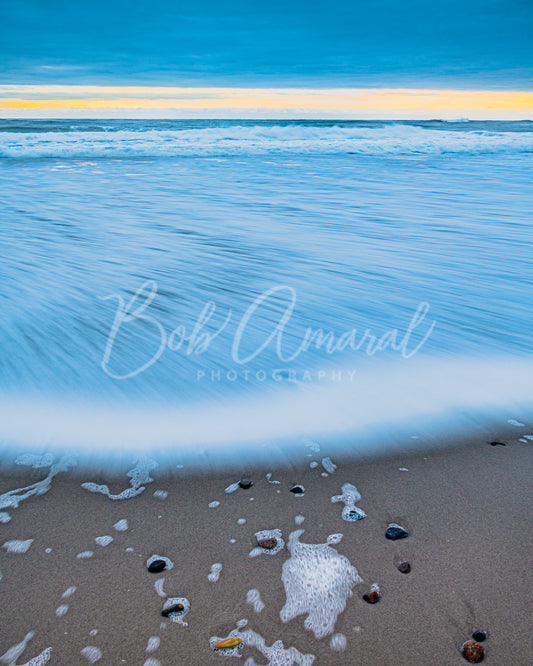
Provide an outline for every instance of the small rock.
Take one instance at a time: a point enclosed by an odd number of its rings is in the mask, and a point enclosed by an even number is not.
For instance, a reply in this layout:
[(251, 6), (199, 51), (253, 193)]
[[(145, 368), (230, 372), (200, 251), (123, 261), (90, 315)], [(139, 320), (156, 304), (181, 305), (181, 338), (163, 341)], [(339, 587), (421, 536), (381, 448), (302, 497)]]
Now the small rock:
[(394, 540), (402, 539), (408, 537), (410, 534), (399, 525), (394, 523), (391, 523), (386, 531), (385, 536), (387, 539)]
[(248, 489), (252, 487), (253, 486), (253, 482), (251, 480), (247, 480), (243, 479), (238, 482), (239, 487), (242, 489)]
[(484, 657), (484, 648), (480, 644), (473, 640), (467, 640), (463, 645), (461, 649), (462, 655), (468, 662), (473, 663), (478, 663), (482, 661)]
[(277, 539), (273, 537), (268, 537), (270, 538), (265, 538), (258, 540), (258, 546), (267, 550), (271, 550), (276, 547), (277, 543)]
[(165, 570), (166, 568), (166, 564), (163, 560), (159, 559), (155, 560), (149, 564), (147, 568), (150, 573), (159, 573)]
[(486, 640), (487, 636), (486, 632), (485, 632), (481, 630), (477, 630), (479, 631), (475, 631), (472, 635), (472, 638), (476, 641), (480, 643)]
[(181, 604), (177, 603), (172, 605), (167, 608), (162, 610), (161, 613), (162, 616), (167, 617), (174, 613), (178, 614), (183, 612), (186, 608)]
[(378, 591), (376, 590), (372, 590), (368, 593), (363, 595), (363, 600), (370, 604), (374, 604), (377, 603), (380, 599), (380, 595)]
[(397, 568), (402, 573), (406, 574), (410, 573), (411, 569), (411, 566), (409, 562), (405, 561), (399, 564)]
[(223, 650), (228, 649), (235, 648), (239, 646), (243, 643), (242, 639), (238, 637), (231, 637), (233, 638), (228, 638), (218, 642), (213, 645), (214, 650)]
[(304, 489), (303, 487), (299, 485), (294, 485), (289, 491), (295, 494), (302, 494), (304, 493)]
[(507, 444), (503, 442), (497, 441), (493, 441), (489, 443), (491, 444), (489, 445), (494, 446), (507, 446)]

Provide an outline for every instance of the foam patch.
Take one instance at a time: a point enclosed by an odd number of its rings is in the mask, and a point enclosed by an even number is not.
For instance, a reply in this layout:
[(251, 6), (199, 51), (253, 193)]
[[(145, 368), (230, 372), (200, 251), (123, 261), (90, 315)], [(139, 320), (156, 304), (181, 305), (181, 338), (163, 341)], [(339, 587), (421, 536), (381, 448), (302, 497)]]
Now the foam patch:
[(22, 554), (27, 552), (31, 546), (34, 540), (32, 539), (26, 540), (14, 540), (3, 543), (3, 548), (5, 548), (8, 553)]
[(261, 598), (259, 591), (256, 589), (252, 589), (247, 592), (246, 599), (247, 603), (251, 605), (256, 613), (260, 612), (264, 609), (265, 605)]
[(208, 580), (213, 583), (218, 581), (222, 570), (222, 564), (220, 563), (216, 563), (211, 566), (211, 570), (209, 575), (208, 573)]
[(352, 588), (363, 581), (356, 570), (345, 556), (341, 555), (328, 544), (308, 544), (300, 543), (299, 539), (305, 530), (297, 530), (289, 536), (288, 549), (292, 557), (283, 564), (282, 577), (286, 595), (286, 602), (280, 613), (280, 619), (285, 623), (302, 614), (308, 615), (304, 622), (305, 628), (313, 632), (315, 637), (319, 639), (333, 633), (338, 615), (344, 611), (347, 599), (353, 596)]
[[(17, 666), (17, 661), (26, 649), (28, 642), (34, 637), (34, 631), (29, 631), (22, 641), (9, 649), (0, 658), (0, 662), (6, 666)], [(48, 647), (44, 651), (21, 666), (44, 666), (50, 659), (52, 647)]]
[(342, 486), (342, 495), (338, 495), (331, 497), (331, 503), (343, 502), (345, 506), (342, 511), (342, 517), (344, 521), (352, 522), (366, 518), (366, 513), (355, 505), (362, 497), (356, 487), (353, 484), (347, 483)]
[(92, 482), (86, 482), (81, 484), (83, 488), (90, 492), (103, 494), (112, 500), (119, 500), (128, 499), (137, 496), (145, 490), (145, 486), (143, 485), (154, 481), (154, 479), (150, 476), (150, 472), (158, 466), (156, 462), (146, 457), (140, 457), (134, 461), (134, 467), (128, 471), (127, 475), (130, 479), (130, 487), (117, 494), (111, 494), (108, 486), (104, 484), (100, 485)]

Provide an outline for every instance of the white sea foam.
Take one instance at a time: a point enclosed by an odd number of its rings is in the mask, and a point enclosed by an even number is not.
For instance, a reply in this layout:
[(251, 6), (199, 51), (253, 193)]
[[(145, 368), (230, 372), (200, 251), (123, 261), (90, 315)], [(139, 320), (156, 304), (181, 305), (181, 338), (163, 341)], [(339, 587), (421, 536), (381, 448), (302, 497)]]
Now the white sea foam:
[(341, 633), (337, 633), (332, 636), (329, 644), (331, 649), (336, 652), (344, 651), (346, 649), (347, 641), (346, 636)]
[[(240, 620), (237, 624), (237, 628), (233, 630), (224, 638), (218, 637), (210, 637), (210, 647), (218, 653), (225, 656), (240, 657), (239, 653), (242, 647), (246, 646), (256, 648), (268, 661), (268, 666), (311, 666), (315, 660), (315, 656), (310, 654), (302, 654), (296, 648), (292, 647), (285, 649), (282, 640), (275, 641), (271, 646), (267, 646), (264, 638), (256, 632), (250, 629), (245, 628), (248, 624), (247, 620)], [(221, 641), (231, 638), (240, 638), (242, 641), (241, 645), (231, 648), (220, 650), (215, 650), (214, 645)], [(245, 660), (245, 666), (257, 666), (255, 661), (251, 656)]]
[(76, 586), (71, 586), (65, 590), (61, 596), (62, 599), (64, 599), (68, 598), (73, 595), (77, 588)]
[(208, 578), (209, 582), (216, 582), (219, 580), (220, 574), (222, 570), (222, 564), (220, 563), (216, 563), (211, 566), (211, 570), (209, 574), (208, 573)]
[[(0, 495), (0, 509), (9, 508), (17, 508), (21, 502), (33, 496), (39, 496), (45, 493), (50, 489), (52, 480), (59, 473), (68, 471), (75, 463), (75, 459), (70, 456), (62, 456), (57, 463), (54, 463), (54, 457), (50, 454), (39, 456), (31, 454), (22, 454), (16, 458), (15, 463), (21, 465), (30, 465), (35, 468), (51, 467), (48, 475), (43, 479), (27, 486), (8, 491)], [(2, 512), (3, 518), (1, 522), (5, 523), (9, 521), (11, 516), (6, 512)]]
[(148, 639), (148, 643), (145, 651), (148, 653), (152, 653), (154, 652), (159, 648), (160, 644), (160, 638), (157, 636), (153, 636)]
[(55, 613), (57, 617), (63, 617), (67, 612), (69, 608), (69, 606), (65, 604), (62, 605), (61, 605), (56, 609)]
[(239, 482), (236, 482), (231, 484), (225, 488), (225, 493), (229, 494), (235, 492), (239, 487)]
[(97, 662), (101, 659), (102, 655), (101, 651), (98, 647), (94, 646), (86, 646), (81, 650), (80, 654), (86, 658), (89, 663), (93, 664)]
[(143, 666), (161, 666), (160, 662), (156, 659), (151, 657), (144, 662)]
[(342, 511), (342, 516), (343, 520), (351, 522), (366, 518), (366, 513), (355, 505), (362, 497), (356, 487), (353, 484), (347, 483), (342, 486), (342, 494), (331, 497), (331, 502), (335, 503), (339, 502), (343, 502), (345, 506)]
[(104, 535), (106, 536), (97, 537), (95, 538), (95, 542), (99, 545), (103, 547), (107, 546), (108, 545), (114, 541), (113, 537), (109, 535)]
[(338, 615), (344, 611), (347, 599), (353, 595), (352, 589), (357, 584), (363, 582), (356, 569), (345, 556), (341, 555), (328, 544), (304, 544), (298, 540), (305, 530), (297, 530), (289, 536), (288, 549), (292, 557), (283, 564), (282, 579), (287, 599), (280, 613), (281, 622), (287, 622), (302, 614), (307, 614), (304, 624), (305, 628), (313, 632), (316, 638), (322, 638), (333, 633)]
[(246, 599), (247, 603), (251, 605), (256, 613), (260, 612), (264, 609), (265, 605), (261, 598), (259, 591), (256, 589), (252, 589), (247, 592)]
[(6, 512), (0, 511), (0, 523), (7, 523), (11, 520), (11, 516)]
[(215, 508), (219, 506), (220, 505), (220, 501), (215, 501), (217, 500), (210, 502), (208, 505), (209, 508)]
[(127, 531), (129, 526), (128, 523), (127, 519), (121, 519), (113, 525), (114, 529), (119, 532)]
[(76, 556), (77, 559), (88, 559), (93, 557), (94, 553), (93, 551), (88, 550), (78, 553)]
[(109, 499), (116, 500), (128, 499), (137, 496), (145, 490), (144, 484), (154, 482), (150, 475), (150, 471), (156, 468), (159, 464), (143, 455), (134, 461), (134, 467), (126, 474), (130, 479), (130, 487), (118, 494), (111, 494), (107, 485), (102, 485), (91, 482), (81, 483), (82, 487), (91, 492), (105, 494)]
[(305, 518), (303, 515), (296, 515), (295, 518), (295, 522), (297, 525), (301, 525), (304, 522)]
[(514, 419), (510, 419), (509, 418), (508, 423), (516, 427), (523, 427), (526, 425), (518, 421)]
[[(9, 649), (0, 657), (0, 661), (7, 666), (17, 666), (16, 663), (25, 650), (29, 641), (33, 638), (35, 632), (29, 631), (22, 641)], [(51, 655), (52, 648), (48, 647), (44, 651), (21, 666), (43, 666), (48, 663)]]
[(276, 480), (273, 480), (272, 477), (273, 474), (270, 472), (266, 474), (266, 478), (269, 483), (274, 484), (280, 484), (280, 481)]
[(32, 538), (27, 540), (12, 540), (4, 543), (2, 548), (5, 548), (8, 553), (22, 554), (27, 552), (31, 546), (34, 540)]
[(247, 519), (241, 518), (237, 520), (237, 524), (239, 525), (242, 525), (246, 524), (246, 520)]
[(324, 457), (321, 462), (323, 467), (325, 471), (331, 474), (335, 472), (337, 468), (337, 464), (333, 463), (330, 457)]

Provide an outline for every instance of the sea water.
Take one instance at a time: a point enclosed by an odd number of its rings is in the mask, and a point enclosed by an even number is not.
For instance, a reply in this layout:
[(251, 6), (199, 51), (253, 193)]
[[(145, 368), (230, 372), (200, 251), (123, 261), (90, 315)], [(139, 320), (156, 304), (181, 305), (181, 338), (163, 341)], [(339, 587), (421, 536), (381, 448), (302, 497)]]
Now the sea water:
[(4, 446), (29, 447), (43, 445), (90, 451), (157, 449), (176, 452), (262, 446), (281, 439), (300, 443), (305, 436), (331, 437), (402, 419), (414, 430), (418, 419), (445, 411), (503, 407), (513, 417), (512, 405), (533, 401), (532, 327), (531, 190), (533, 159), (533, 122), (349, 122), (317, 121), (5, 120), (0, 122), (1, 251), (0, 282), (0, 439)]

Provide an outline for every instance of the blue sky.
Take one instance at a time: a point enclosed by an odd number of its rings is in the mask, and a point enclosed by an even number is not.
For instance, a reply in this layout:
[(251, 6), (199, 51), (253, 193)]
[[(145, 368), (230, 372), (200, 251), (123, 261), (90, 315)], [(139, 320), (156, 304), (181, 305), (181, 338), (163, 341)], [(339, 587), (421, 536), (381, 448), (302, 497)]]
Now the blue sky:
[(533, 2), (529, 0), (446, 0), (439, 2), (412, 0), (403, 3), (392, 0), (324, 2), (272, 2), (196, 0), (190, 3), (165, 0), (99, 0), (85, 3), (61, 0), (1, 0), (0, 13), (0, 83), (32, 84), (59, 83), (69, 84), (150, 85), (335, 86), (533, 89)]

